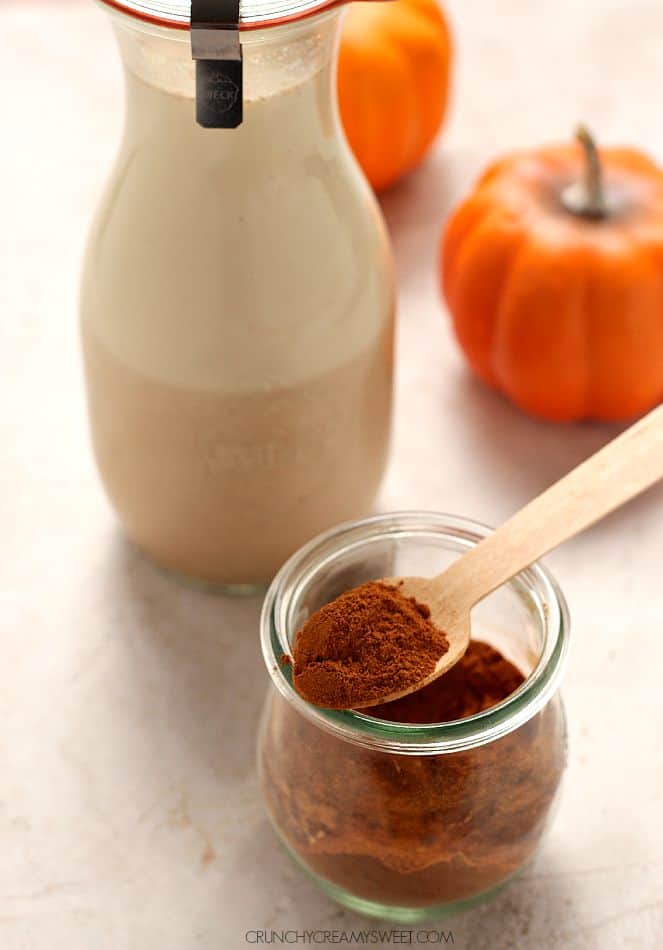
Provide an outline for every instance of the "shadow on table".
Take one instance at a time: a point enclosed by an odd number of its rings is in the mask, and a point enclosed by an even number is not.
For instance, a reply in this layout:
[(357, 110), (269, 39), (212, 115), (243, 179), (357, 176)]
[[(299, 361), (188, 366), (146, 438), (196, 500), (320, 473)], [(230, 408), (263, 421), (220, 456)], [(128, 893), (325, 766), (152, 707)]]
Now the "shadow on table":
[(133, 684), (135, 701), (140, 703), (142, 695), (153, 697), (151, 715), (156, 718), (155, 737), (164, 732), (164, 718), (170, 733), (170, 748), (179, 746), (189, 760), (193, 755), (208, 769), (223, 776), (224, 782), (243, 779), (254, 770), (255, 736), (267, 686), (259, 640), (259, 620), (262, 597), (232, 598), (194, 589), (159, 569), (117, 532), (112, 544), (105, 581), (105, 595), (121, 606), (127, 641), (122, 668), (129, 689)]
[[(446, 407), (446, 418), (440, 412), (440, 439), (449, 440), (448, 418), (450, 412), (457, 420), (457, 436), (455, 449), (472, 458), (477, 475), (498, 496), (508, 499), (514, 512), (618, 436), (629, 425), (596, 422), (556, 423), (537, 419), (522, 412), (503, 396), (480, 381), (468, 369), (457, 372), (452, 401)], [(609, 517), (594, 529), (598, 532), (608, 531), (613, 535), (636, 514), (650, 512), (663, 504), (663, 484), (652, 489)]]
[(584, 926), (582, 876), (567, 873), (567, 869), (561, 865), (562, 857), (545, 854), (538, 858), (533, 868), (506, 888), (493, 900), (442, 922), (443, 928), (453, 931), (456, 945), (475, 948), (547, 947), (562, 945), (565, 940), (579, 935)]
[[(321, 893), (313, 883), (292, 861), (263, 824), (256, 829), (234, 871), (245, 879), (258, 879), (260, 888), (273, 899), (264, 904), (270, 909), (252, 926), (277, 930), (331, 929), (341, 932), (374, 930), (452, 932), (454, 946), (470, 948), (503, 948), (556, 946), (561, 939), (579, 934), (583, 925), (583, 873), (570, 873), (560, 865), (561, 856), (541, 855), (533, 867), (509, 885), (492, 900), (454, 916), (420, 924), (395, 924), (364, 917), (342, 908)], [(271, 894), (270, 882), (276, 879), (282, 882), (277, 894)], [(436, 946), (445, 946), (442, 938)]]

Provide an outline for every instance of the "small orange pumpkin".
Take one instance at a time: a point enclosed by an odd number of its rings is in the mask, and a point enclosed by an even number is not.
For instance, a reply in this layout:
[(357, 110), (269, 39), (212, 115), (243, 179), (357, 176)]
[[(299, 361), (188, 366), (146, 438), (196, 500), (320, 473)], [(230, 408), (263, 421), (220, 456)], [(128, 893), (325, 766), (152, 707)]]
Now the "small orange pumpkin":
[(394, 183), (421, 161), (431, 145), (442, 123), (447, 107), (451, 53), (451, 42), (446, 20), (436, 0), (393, 0), (385, 3), (353, 3), (347, 13), (342, 34), (339, 62), (338, 83), (340, 111), (346, 134), (356, 157), (374, 188), (379, 191)]
[(621, 148), (597, 150), (590, 135), (582, 128), (578, 134), (580, 146), (549, 147), (508, 156), (487, 169), (473, 194), (452, 214), (442, 237), (440, 263), (443, 288), (461, 346), (476, 372), (526, 411), (553, 420), (622, 420), (642, 413), (663, 400), (663, 172), (639, 151)]

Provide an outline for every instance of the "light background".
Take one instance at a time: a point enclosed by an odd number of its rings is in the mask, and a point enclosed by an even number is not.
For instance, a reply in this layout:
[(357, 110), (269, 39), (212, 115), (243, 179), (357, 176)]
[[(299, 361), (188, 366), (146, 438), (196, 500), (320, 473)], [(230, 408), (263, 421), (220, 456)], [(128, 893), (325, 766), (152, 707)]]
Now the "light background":
[[(0, 948), (11, 950), (240, 950), (247, 928), (349, 928), (362, 923), (322, 898), (279, 851), (262, 812), (254, 771), (254, 735), (265, 687), (257, 638), (258, 601), (226, 601), (186, 590), (166, 580), (123, 542), (97, 482), (87, 443), (77, 336), (77, 279), (85, 230), (117, 144), (121, 120), (121, 74), (105, 16), (89, 3), (75, 0), (0, 0), (0, 628)], [(663, 5), (657, 0), (449, 0), (459, 54), (455, 102), (448, 128), (427, 165), (382, 200), (396, 248), (400, 288), (397, 408), (393, 458), (379, 507), (431, 507), (497, 523), (614, 434), (612, 427), (548, 425), (529, 420), (470, 378), (456, 349), (436, 291), (434, 258), (440, 223), (489, 157), (506, 148), (568, 137), (579, 117), (590, 123), (602, 141), (641, 145), (663, 160)], [(571, 761), (556, 824), (536, 864), (495, 902), (452, 920), (456, 946), (470, 948), (655, 948), (663, 940), (663, 699), (659, 682), (663, 665), (662, 489), (639, 500), (549, 559), (571, 602), (575, 640), (565, 690), (570, 721)]]

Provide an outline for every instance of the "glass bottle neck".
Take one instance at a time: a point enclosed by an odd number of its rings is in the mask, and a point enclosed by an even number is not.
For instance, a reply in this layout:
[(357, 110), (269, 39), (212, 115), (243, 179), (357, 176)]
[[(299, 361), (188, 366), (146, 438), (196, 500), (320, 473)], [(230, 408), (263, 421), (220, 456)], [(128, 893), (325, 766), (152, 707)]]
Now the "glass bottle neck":
[[(336, 47), (341, 13), (336, 9), (297, 23), (241, 33), (244, 64), (244, 98), (247, 121), (251, 122), (251, 105), (284, 96), (289, 92), (311, 88), (310, 98), (315, 108), (309, 118), (312, 123), (316, 117), (326, 124), (333, 122), (336, 114), (335, 79)], [(130, 85), (136, 79), (158, 91), (180, 98), (191, 99), (193, 116), (195, 92), (195, 64), (192, 59), (189, 33), (148, 26), (125, 16), (114, 15), (115, 32)], [(131, 111), (131, 93), (128, 105)]]

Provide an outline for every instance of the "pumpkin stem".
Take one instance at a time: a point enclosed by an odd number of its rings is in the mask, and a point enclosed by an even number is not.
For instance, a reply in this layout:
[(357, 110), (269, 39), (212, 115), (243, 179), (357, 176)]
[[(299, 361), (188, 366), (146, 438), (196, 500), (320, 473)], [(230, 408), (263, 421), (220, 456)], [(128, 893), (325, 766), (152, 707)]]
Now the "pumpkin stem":
[(592, 220), (604, 219), (608, 213), (603, 180), (603, 171), (599, 152), (593, 137), (585, 125), (580, 125), (576, 132), (576, 139), (582, 148), (584, 159), (584, 172), (582, 181), (568, 187), (561, 196), (565, 208), (573, 214)]

